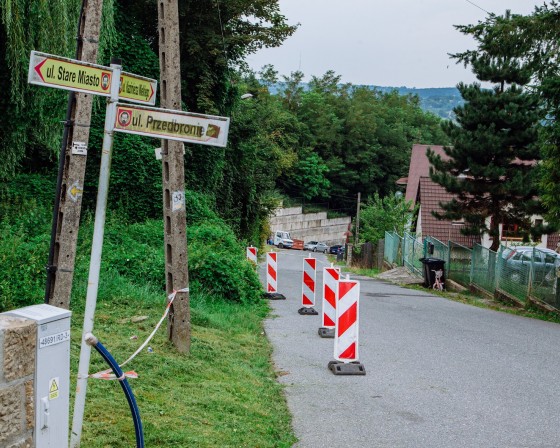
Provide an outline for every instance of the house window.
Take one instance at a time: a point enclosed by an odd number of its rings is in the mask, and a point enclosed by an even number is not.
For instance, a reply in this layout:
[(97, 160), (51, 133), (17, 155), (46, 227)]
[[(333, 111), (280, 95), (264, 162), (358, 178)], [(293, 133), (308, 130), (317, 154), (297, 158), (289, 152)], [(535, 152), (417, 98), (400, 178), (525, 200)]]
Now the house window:
[(517, 224), (504, 223), (502, 227), (502, 231), (501, 238), (502, 241), (522, 241), (523, 239), (520, 226)]

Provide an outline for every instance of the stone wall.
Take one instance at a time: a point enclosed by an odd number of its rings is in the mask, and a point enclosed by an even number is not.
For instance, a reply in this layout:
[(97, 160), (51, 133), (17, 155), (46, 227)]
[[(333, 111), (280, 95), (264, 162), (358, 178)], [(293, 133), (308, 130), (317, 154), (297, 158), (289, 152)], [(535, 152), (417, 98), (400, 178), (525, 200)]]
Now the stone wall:
[(292, 238), (304, 240), (304, 242), (313, 241), (322, 241), (330, 245), (337, 244), (343, 244), (346, 239), (346, 233), (351, 222), (351, 217), (336, 218), (328, 219), (326, 212), (304, 214), (301, 207), (290, 207), (292, 208), (277, 209), (274, 214), (270, 219), (270, 226), (272, 231), (281, 230), (290, 232)]
[(0, 315), (0, 448), (33, 448), (34, 412), (34, 387), (35, 349), (37, 334), (37, 328), (35, 322), (21, 318)]

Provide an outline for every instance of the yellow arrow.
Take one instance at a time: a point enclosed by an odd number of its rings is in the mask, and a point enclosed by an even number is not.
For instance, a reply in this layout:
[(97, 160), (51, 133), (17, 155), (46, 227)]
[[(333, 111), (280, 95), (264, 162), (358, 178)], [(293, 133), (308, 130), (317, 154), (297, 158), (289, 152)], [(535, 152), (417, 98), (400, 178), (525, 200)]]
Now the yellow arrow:
[(77, 187), (78, 186), (73, 186), (70, 191), (70, 194), (75, 197), (78, 195), (83, 193), (83, 190)]

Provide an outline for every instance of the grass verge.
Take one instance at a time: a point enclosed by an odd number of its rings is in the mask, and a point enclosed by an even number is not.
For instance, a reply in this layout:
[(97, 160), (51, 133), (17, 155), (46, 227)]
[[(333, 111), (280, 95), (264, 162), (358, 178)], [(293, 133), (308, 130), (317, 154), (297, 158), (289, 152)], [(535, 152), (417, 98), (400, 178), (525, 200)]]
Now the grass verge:
[[(401, 284), (400, 286), (410, 289), (419, 290), (433, 294), (452, 300), (470, 305), (502, 312), (556, 323), (560, 323), (560, 315), (551, 312), (547, 312), (529, 304), (524, 308), (520, 308), (494, 298), (490, 298), (475, 293), (471, 291), (460, 292), (440, 291), (428, 290), (422, 286), (409, 284)], [(379, 270), (350, 267), (342, 265), (345, 271), (351, 272), (355, 274), (374, 278), (381, 273)]]
[[(281, 386), (277, 383), (271, 362), (271, 347), (263, 331), (262, 322), (269, 309), (266, 303), (244, 304), (215, 301), (208, 295), (201, 293), (191, 295), (192, 339), (190, 356), (179, 355), (167, 340), (164, 326), (149, 344), (153, 352), (143, 351), (123, 370), (136, 370), (140, 379), (129, 380), (138, 402), (144, 428), (146, 447), (291, 447), (296, 440), (291, 429), (291, 420)], [(149, 334), (161, 316), (165, 305), (162, 294), (148, 289), (140, 290), (134, 285), (132, 294), (121, 294), (127, 288), (122, 277), (114, 276), (108, 280), (107, 287), (122, 292), (108, 300), (98, 302), (94, 333), (120, 363), (129, 356)], [(82, 442), (83, 446), (111, 448), (134, 446), (134, 429), (126, 401), (118, 383), (114, 381), (89, 380)], [(83, 313), (75, 309), (72, 320), (73, 332), (73, 385), (75, 380)], [(91, 373), (107, 368), (96, 352), (92, 351)], [(133, 324), (131, 317), (148, 316), (145, 320)]]

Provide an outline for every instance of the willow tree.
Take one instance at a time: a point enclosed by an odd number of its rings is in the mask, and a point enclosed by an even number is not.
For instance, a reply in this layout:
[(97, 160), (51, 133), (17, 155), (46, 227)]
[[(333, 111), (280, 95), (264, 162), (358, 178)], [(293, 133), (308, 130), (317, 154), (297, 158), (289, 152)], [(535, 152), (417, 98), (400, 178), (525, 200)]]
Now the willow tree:
[[(67, 97), (65, 92), (54, 89), (42, 88), (27, 85), (27, 73), (30, 54), (32, 50), (69, 57), (73, 57), (76, 50), (76, 34), (81, 0), (52, 0), (48, 1), (24, 0), (0, 0), (0, 82), (4, 90), (0, 98), (0, 126), (3, 131), (0, 135), (0, 178), (10, 177), (24, 161), (29, 169), (42, 166), (45, 162), (56, 158), (62, 135), (62, 122), (65, 118)], [(113, 26), (111, 21), (112, 1), (106, 1), (104, 7), (105, 25), (106, 29)]]

